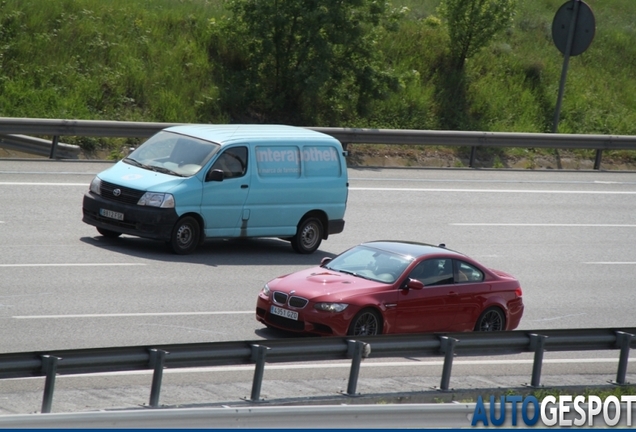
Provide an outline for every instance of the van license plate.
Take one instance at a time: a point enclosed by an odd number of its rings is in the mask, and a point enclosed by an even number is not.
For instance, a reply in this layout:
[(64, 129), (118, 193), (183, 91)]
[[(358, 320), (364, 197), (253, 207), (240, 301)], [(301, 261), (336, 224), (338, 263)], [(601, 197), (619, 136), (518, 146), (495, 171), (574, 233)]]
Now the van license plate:
[(270, 311), (273, 315), (276, 315), (284, 317), (293, 320), (298, 320), (298, 313), (294, 311), (289, 310), (274, 306), (271, 306)]
[(124, 214), (122, 213), (109, 210), (105, 209), (100, 209), (100, 214), (101, 216), (122, 221), (124, 220)]

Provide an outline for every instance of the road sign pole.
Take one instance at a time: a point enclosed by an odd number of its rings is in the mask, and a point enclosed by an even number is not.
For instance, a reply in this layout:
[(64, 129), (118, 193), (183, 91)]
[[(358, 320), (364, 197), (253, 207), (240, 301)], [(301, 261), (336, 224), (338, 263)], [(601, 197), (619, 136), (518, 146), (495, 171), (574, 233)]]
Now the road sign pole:
[(572, 0), (573, 4), (573, 12), (568, 31), (568, 35), (565, 52), (559, 89), (558, 97), (555, 111), (553, 127), (553, 133), (557, 133), (563, 96), (568, 68), (570, 55), (574, 39), (575, 30), (579, 12), (580, 0)]

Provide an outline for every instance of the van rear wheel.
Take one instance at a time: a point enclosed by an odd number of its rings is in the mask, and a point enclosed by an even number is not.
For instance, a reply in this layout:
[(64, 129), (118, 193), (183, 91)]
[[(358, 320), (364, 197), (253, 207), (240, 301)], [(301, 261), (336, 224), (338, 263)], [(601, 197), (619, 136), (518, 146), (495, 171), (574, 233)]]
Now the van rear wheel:
[(296, 235), (291, 240), (292, 247), (297, 253), (304, 254), (310, 254), (317, 250), (321, 243), (324, 229), (320, 219), (313, 217), (305, 218), (299, 223)]
[(171, 249), (175, 254), (184, 255), (190, 254), (195, 250), (199, 243), (200, 233), (200, 227), (198, 222), (194, 217), (187, 216), (178, 220), (173, 229), (170, 240), (168, 244)]

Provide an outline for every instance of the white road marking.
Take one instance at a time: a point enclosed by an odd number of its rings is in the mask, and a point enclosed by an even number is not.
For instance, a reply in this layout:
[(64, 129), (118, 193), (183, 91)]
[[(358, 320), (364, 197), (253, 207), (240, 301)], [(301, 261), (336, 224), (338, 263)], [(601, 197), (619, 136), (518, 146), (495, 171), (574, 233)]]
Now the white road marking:
[(586, 315), (586, 313), (580, 313), (578, 314), (573, 314), (562, 316), (557, 317), (547, 318), (532, 320), (526, 320), (529, 322), (541, 322), (558, 320), (571, 317)]
[(34, 182), (0, 182), (0, 186), (77, 186), (88, 187), (90, 183), (66, 183)]
[(105, 314), (79, 314), (57, 315), (46, 315), (24, 316), (11, 316), (15, 319), (55, 319), (78, 318), (97, 318), (104, 317), (108, 318), (113, 317), (136, 317), (159, 316), (179, 316), (202, 315), (220, 315), (243, 314), (254, 314), (256, 311), (204, 311), (202, 312), (175, 312), (153, 313), (127, 313)]
[(636, 191), (578, 191), (556, 190), (508, 190), (486, 189), (457, 189), (435, 188), (370, 188), (350, 187), (349, 191), (391, 191), (414, 192), (458, 192), (481, 193), (526, 193), (549, 194), (606, 194), (629, 195), (636, 195)]
[(576, 224), (554, 223), (451, 223), (448, 225), (457, 226), (499, 226), (522, 227), (626, 227), (631, 228), (636, 227), (636, 224), (590, 224), (592, 223), (584, 224)]
[(582, 264), (590, 264), (595, 265), (593, 264), (604, 265), (636, 265), (636, 262), (585, 262)]
[(56, 263), (43, 263), (39, 264), (0, 264), (0, 267), (80, 267), (103, 266), (145, 266), (145, 263)]
[[(480, 189), (463, 189), (441, 188), (393, 188), (379, 187), (375, 188), (357, 187), (349, 187), (349, 191), (391, 191), (414, 192), (453, 192), (476, 193), (525, 193), (548, 194), (604, 194), (627, 195), (636, 195), (636, 191), (595, 191), (585, 190), (581, 191), (567, 190), (522, 190)], [(89, 183), (56, 183), (34, 182), (0, 182), (0, 186), (61, 186), (88, 187)]]
[[(253, 372), (255, 365), (220, 366), (183, 368), (164, 368), (164, 374), (200, 373), (221, 372)], [(351, 369), (351, 361), (347, 362), (328, 363), (278, 364), (265, 364), (265, 370), (318, 369), (334, 368)], [(414, 361), (378, 362), (365, 361), (360, 364), (361, 368), (388, 367), (411, 367), (426, 366), (441, 367), (445, 364), (443, 360), (424, 361), (412, 360)], [(534, 359), (521, 359), (519, 360), (453, 360), (453, 366), (506, 365), (533, 365)], [(618, 363), (619, 358), (582, 358), (580, 359), (544, 359), (542, 364), (582, 364), (605, 363)], [(107, 372), (76, 375), (59, 375), (57, 379), (109, 376), (144, 375), (152, 375), (154, 370)], [(4, 380), (22, 380), (43, 379), (43, 377), (27, 377), (23, 378), (9, 378)], [(629, 358), (628, 362), (636, 362), (635, 358)]]

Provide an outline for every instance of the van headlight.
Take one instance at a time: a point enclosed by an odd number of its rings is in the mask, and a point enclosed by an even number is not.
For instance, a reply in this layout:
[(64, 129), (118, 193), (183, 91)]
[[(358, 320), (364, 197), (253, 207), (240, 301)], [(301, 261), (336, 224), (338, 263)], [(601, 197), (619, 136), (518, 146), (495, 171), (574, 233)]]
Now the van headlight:
[(90, 192), (91, 192), (97, 195), (101, 195), (101, 180), (99, 177), (95, 176), (93, 180), (91, 182), (89, 188)]
[(140, 199), (137, 204), (143, 206), (148, 206), (164, 208), (175, 208), (175, 203), (174, 198), (172, 194), (164, 193), (160, 193), (146, 192)]
[(341, 312), (345, 310), (348, 306), (348, 304), (342, 303), (316, 303), (314, 306), (316, 310), (331, 312)]

